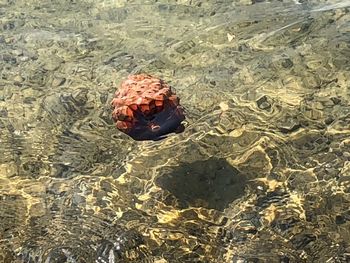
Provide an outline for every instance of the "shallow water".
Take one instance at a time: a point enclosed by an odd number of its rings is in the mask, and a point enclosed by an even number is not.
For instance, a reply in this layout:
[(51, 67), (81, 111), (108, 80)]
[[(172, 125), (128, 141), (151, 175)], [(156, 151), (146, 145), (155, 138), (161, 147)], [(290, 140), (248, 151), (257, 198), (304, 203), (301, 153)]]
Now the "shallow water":
[[(121, 0), (79, 1), (22, 1), (0, 1), (0, 66), (0, 262), (71, 262), (153, 262), (157, 263), (210, 262), (222, 263), (265, 262), (350, 262), (350, 109), (349, 105), (350, 1), (195, 1), (185, 0), (133, 1)], [(144, 72), (161, 77), (175, 88), (187, 112), (186, 131), (158, 142), (136, 142), (116, 129), (111, 118), (110, 102), (119, 84), (127, 75)]]

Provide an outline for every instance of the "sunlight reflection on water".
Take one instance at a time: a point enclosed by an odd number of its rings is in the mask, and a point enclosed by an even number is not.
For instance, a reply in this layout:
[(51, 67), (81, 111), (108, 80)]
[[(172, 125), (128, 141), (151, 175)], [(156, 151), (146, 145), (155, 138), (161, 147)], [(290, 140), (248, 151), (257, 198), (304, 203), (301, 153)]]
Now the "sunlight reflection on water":
[[(0, 138), (0, 262), (157, 262), (350, 262), (349, 203), (350, 203), (349, 83), (349, 1), (170, 1), (33, 1), (0, 2), (1, 20)], [(128, 74), (145, 72), (162, 78), (174, 87), (186, 110), (186, 130), (158, 142), (136, 142), (116, 130), (111, 117), (110, 103), (117, 86)]]

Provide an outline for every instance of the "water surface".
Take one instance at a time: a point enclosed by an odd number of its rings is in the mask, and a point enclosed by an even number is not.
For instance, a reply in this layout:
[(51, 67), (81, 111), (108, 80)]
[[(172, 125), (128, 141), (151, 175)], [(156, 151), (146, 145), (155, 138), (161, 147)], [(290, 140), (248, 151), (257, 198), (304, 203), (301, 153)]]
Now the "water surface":
[[(90, 1), (86, 0), (54, 1), (0, 1), (0, 262), (30, 263), (137, 262), (171, 263), (313, 262), (350, 262), (350, 109), (349, 105), (350, 1), (262, 1), (248, 0), (224, 1), (174, 0), (144, 1), (110, 0)], [(186, 131), (158, 142), (136, 142), (115, 129), (111, 116), (110, 102), (119, 84), (127, 75), (143, 72), (163, 78), (175, 88), (187, 113)]]

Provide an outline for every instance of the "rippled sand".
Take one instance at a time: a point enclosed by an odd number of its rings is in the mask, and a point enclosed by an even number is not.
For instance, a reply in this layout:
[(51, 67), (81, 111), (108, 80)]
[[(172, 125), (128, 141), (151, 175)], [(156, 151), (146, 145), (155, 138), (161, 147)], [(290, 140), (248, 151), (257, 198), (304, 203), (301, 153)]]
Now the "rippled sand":
[[(165, 263), (322, 262), (350, 262), (350, 108), (349, 103), (350, 1), (205, 1), (191, 0), (129, 1), (125, 0), (83, 1), (22, 1), (0, 1), (0, 30), (0, 262), (9, 263), (84, 263), (143, 262)], [(129, 74), (143, 72), (162, 77), (175, 88), (187, 113), (186, 131), (158, 142), (136, 142), (116, 130), (111, 119), (110, 102), (119, 83)]]

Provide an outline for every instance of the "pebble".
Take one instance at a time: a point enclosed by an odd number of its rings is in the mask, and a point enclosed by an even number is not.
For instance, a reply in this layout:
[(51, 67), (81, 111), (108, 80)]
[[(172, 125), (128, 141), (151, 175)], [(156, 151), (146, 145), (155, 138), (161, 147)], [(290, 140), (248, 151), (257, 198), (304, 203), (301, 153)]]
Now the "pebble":
[(334, 122), (335, 119), (331, 116), (327, 117), (324, 121), (324, 123), (327, 125), (333, 124), (331, 123)]
[(89, 44), (90, 43), (96, 43), (100, 40), (97, 38), (92, 38), (87, 40)]
[(8, 112), (6, 108), (2, 108), (1, 110), (0, 108), (0, 116), (1, 118), (5, 118), (8, 117)]
[(15, 50), (14, 51), (13, 49), (12, 54), (16, 56), (20, 56), (23, 55), (23, 51), (18, 49)]
[(22, 56), (18, 58), (18, 61), (23, 62), (29, 61), (29, 57), (27, 56)]
[(60, 65), (61, 64), (57, 61), (49, 61), (47, 62), (43, 65), (43, 69), (49, 71), (54, 71), (58, 69)]
[(47, 59), (43, 60), (43, 64), (42, 68), (47, 71), (53, 71), (57, 70), (64, 61), (63, 59), (57, 56), (50, 56), (52, 57), (47, 57), (45, 58)]
[(16, 59), (15, 57), (10, 55), (11, 54), (3, 54), (2, 57), (3, 61), (4, 61), (11, 64), (16, 64)]
[(282, 66), (287, 69), (292, 68), (293, 67), (293, 63), (291, 59), (287, 58), (289, 59), (285, 59), (282, 63)]
[(311, 109), (307, 109), (304, 113), (304, 117), (305, 116), (310, 119), (314, 120), (318, 120), (318, 119), (322, 118), (323, 113), (321, 113), (323, 112), (312, 108), (309, 108)]
[(63, 85), (65, 83), (66, 79), (64, 78), (59, 77), (55, 77), (52, 82), (52, 86), (57, 87)]
[(295, 131), (301, 127), (301, 126), (297, 119), (289, 116), (284, 119), (284, 120), (279, 123), (278, 122), (278, 127), (282, 133), (287, 133)]
[(13, 80), (14, 80), (14, 83), (18, 83), (23, 84), (21, 83), (25, 80), (24, 79), (22, 76), (18, 75), (16, 75)]
[(259, 98), (256, 102), (258, 107), (263, 110), (269, 110), (271, 107), (271, 102), (270, 104), (269, 99), (265, 94), (263, 97)]
[(337, 97), (332, 97), (330, 98), (334, 105), (337, 105), (341, 103), (341, 99)]

